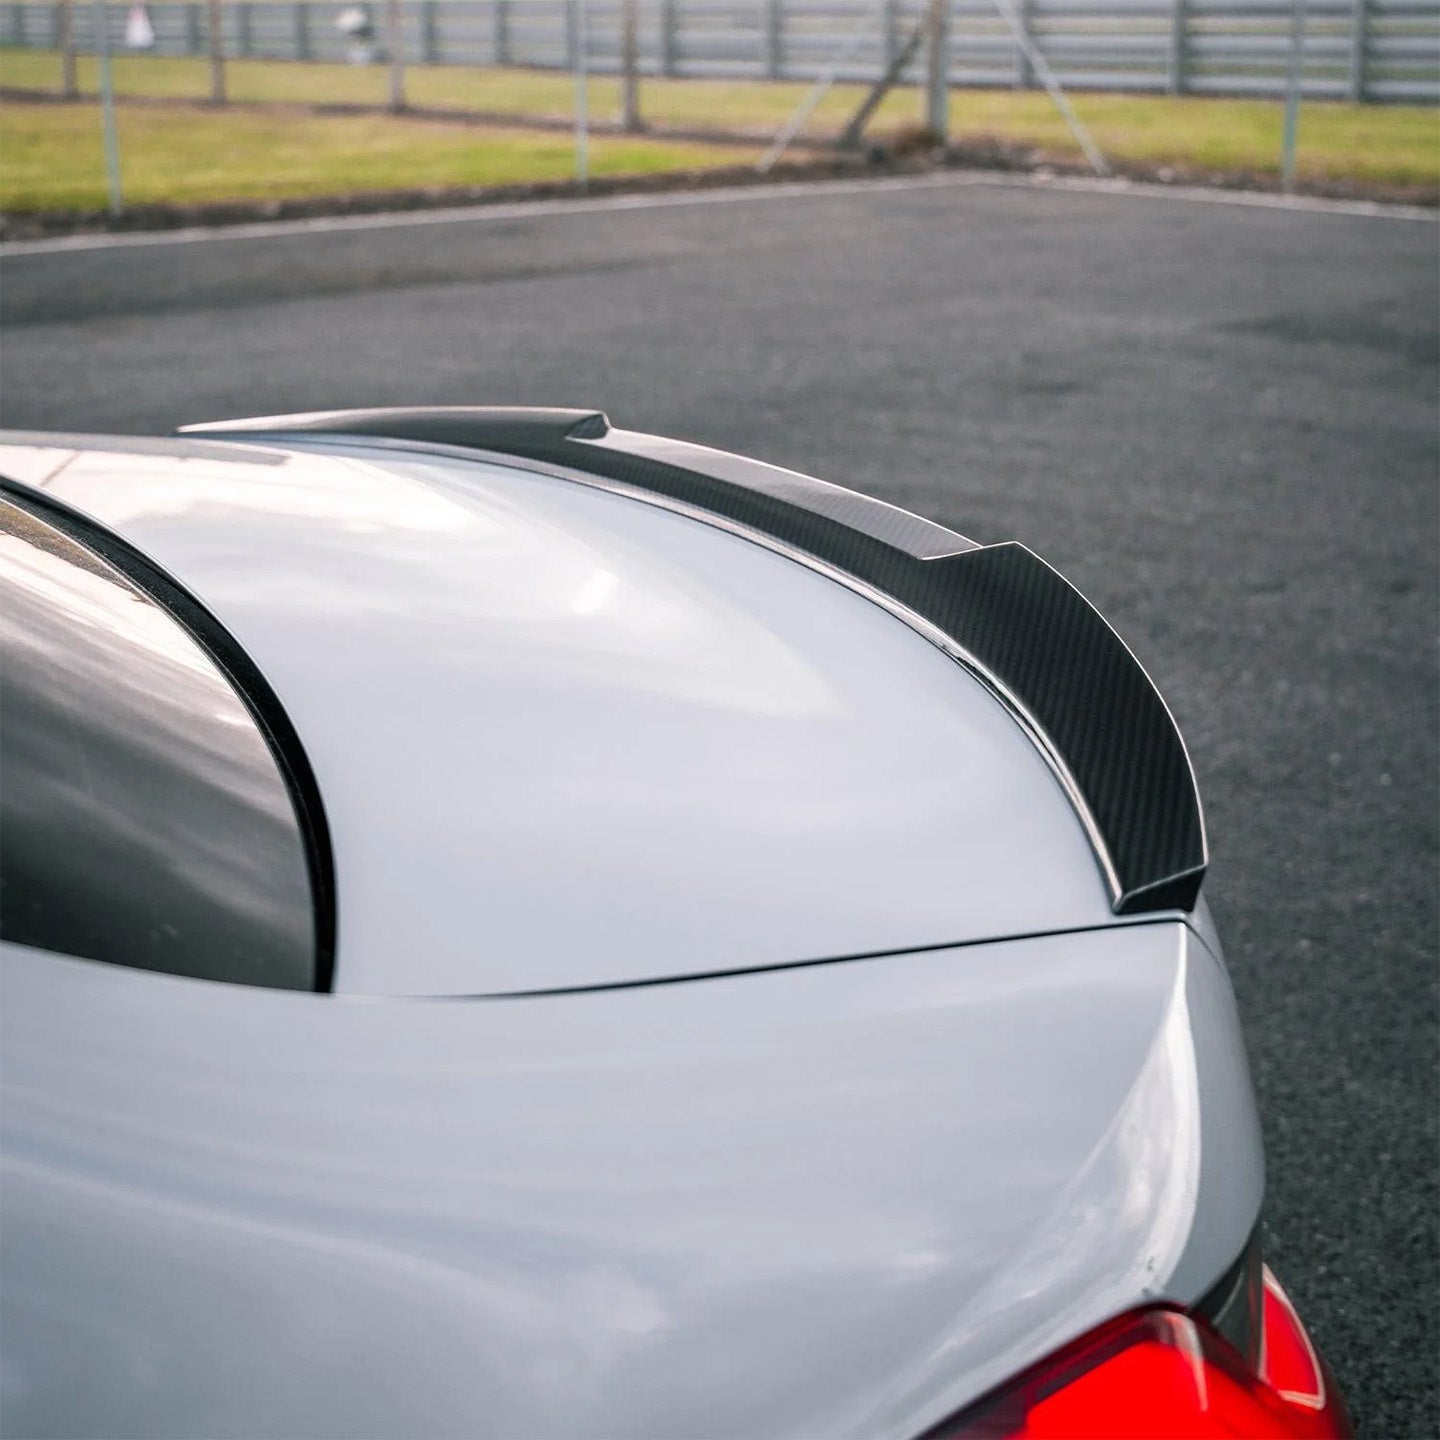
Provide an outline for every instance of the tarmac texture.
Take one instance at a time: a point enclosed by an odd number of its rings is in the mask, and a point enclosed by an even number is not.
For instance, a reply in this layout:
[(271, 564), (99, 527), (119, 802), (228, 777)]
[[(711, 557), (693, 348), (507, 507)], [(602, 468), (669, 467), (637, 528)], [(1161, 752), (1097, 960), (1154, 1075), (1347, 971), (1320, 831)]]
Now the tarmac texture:
[(1265, 1248), (1339, 1376), (1362, 1436), (1414, 1437), (1440, 1434), (1440, 1135), (1437, 880), (1440, 395), (1440, 234), (1434, 222), (985, 183), (920, 183), (793, 196), (658, 201), (369, 228), (0, 256), (0, 414), (8, 427), (156, 433), (198, 419), (361, 405), (503, 403), (603, 407), (615, 423), (742, 451), (876, 494), (987, 542), (1019, 538), (1053, 563), (1095, 601), (1155, 676), (1186, 734), (1207, 808), (1213, 860), (1207, 891), (1229, 952), (1263, 1113), (1269, 1161)]

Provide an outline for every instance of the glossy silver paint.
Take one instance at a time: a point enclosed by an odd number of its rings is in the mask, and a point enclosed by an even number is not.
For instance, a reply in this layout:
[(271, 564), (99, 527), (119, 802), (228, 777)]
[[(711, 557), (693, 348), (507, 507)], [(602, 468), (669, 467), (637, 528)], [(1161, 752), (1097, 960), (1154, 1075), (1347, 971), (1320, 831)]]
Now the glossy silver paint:
[[(977, 680), (883, 608), (766, 548), (664, 509), (506, 466), (365, 452), (323, 455), (204, 442), (65, 440), (55, 469), (32, 437), (20, 453), (34, 484), (119, 531), (212, 609), (263, 670), (304, 740), (332, 823), (339, 902), (338, 995), (311, 995), (174, 978), (0, 944), (0, 1398), (7, 1435), (878, 1437), (908, 1440), (1028, 1363), (1114, 1313), (1154, 1298), (1195, 1301), (1237, 1256), (1255, 1223), (1263, 1182), (1258, 1127), (1230, 988), (1207, 914), (1119, 923), (1075, 812), (1030, 740)], [(516, 994), (715, 970), (749, 973), (576, 993)], [(927, 951), (759, 970), (912, 945)]]
[(6, 1434), (222, 1436), (911, 1437), (1027, 1362), (1114, 1312), (1156, 1295), (1193, 1301), (1239, 1252), (1259, 1207), (1260, 1148), (1228, 982), (1218, 962), (1181, 923), (1158, 922), (1093, 933), (609, 992), (489, 1001), (370, 1001), (205, 984), (6, 947), (3, 957), (3, 1375)]
[(552, 988), (774, 964), (1105, 924), (1113, 917), (1093, 852), (1065, 794), (1029, 738), (979, 682), (889, 613), (815, 571), (714, 526), (618, 495), (501, 465), (367, 452), (286, 455), (219, 442), (182, 441), (184, 459), (115, 451), (79, 454), (43, 488), (126, 536), (219, 615), (266, 675), (303, 738), (330, 816), (338, 890), (337, 988), (356, 993), (460, 994)]

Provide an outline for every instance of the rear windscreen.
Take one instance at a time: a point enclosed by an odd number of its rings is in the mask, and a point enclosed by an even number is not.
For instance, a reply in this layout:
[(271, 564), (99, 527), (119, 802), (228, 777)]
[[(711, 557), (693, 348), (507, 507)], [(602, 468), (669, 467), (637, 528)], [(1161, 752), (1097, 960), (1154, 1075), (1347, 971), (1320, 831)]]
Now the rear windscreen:
[(316, 929), (305, 843), (288, 786), (253, 715), (208, 653), (177, 620), (104, 559), (24, 508), (0, 499), (0, 938), (68, 955), (213, 980), (304, 990), (316, 988)]

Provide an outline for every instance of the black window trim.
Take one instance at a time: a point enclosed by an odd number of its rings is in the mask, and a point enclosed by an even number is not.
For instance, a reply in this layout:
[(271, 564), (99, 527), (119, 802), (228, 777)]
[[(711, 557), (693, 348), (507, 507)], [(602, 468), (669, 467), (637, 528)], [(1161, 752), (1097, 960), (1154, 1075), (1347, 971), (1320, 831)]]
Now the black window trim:
[(240, 698), (265, 741), (290, 796), (301, 836), (310, 884), (314, 939), (314, 992), (329, 993), (333, 991), (336, 941), (336, 886), (330, 833), (317, 781), (296, 730), (268, 681), (225, 626), (166, 572), (124, 539), (58, 500), (0, 475), (0, 491), (8, 501), (109, 563), (172, 618), (198, 644)]

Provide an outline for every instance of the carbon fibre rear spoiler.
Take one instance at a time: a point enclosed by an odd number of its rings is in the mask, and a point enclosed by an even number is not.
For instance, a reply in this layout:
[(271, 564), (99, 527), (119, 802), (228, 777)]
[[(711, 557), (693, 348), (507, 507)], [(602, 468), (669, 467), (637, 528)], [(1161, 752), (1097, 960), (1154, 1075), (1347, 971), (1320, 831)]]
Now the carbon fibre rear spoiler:
[(582, 410), (458, 407), (373, 409), (268, 417), (186, 426), (177, 434), (262, 439), (350, 437), (387, 447), (487, 454), (568, 478), (632, 492), (736, 530), (833, 576), (894, 612), (972, 671), (1006, 704), (1044, 754), (1089, 834), (1117, 915), (1195, 906), (1208, 861), (1204, 823), (1193, 772), (1177, 726), (1152, 681), (1115, 632), (1077, 590), (1024, 546), (1011, 542), (982, 546), (944, 527), (841, 487), (724, 452), (612, 427), (603, 412)]

